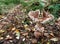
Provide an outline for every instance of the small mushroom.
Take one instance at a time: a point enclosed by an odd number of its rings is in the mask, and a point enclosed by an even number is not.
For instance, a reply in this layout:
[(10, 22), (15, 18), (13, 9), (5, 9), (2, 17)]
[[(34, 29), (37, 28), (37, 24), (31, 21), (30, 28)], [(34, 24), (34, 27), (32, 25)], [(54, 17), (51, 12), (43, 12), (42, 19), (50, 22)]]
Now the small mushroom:
[(39, 31), (40, 32), (44, 32), (44, 27), (40, 24), (39, 23), (35, 25), (35, 29)]
[(37, 31), (35, 31), (34, 34), (35, 37), (38, 38), (43, 35), (39, 32)]
[(35, 39), (30, 40), (32, 41), (32, 44), (36, 44), (37, 42), (37, 40)]

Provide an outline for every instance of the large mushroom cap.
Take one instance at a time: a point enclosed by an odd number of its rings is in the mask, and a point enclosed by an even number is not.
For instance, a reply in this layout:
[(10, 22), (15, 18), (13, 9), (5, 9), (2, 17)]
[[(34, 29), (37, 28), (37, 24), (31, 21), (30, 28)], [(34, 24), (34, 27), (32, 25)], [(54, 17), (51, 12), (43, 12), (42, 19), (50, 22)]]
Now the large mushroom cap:
[(35, 10), (37, 11), (30, 11), (28, 14), (28, 15), (30, 18), (31, 19), (35, 22), (37, 22), (46, 23), (46, 22), (54, 19), (54, 16), (48, 12), (44, 11), (43, 12), (41, 15), (42, 15), (41, 19), (39, 16), (40, 14), (40, 10)]

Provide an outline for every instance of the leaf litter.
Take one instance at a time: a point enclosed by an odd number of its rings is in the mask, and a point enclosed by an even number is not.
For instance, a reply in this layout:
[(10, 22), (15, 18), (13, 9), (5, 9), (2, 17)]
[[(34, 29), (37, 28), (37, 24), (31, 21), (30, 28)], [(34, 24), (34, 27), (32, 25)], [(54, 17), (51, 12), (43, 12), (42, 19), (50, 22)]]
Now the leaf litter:
[[(60, 43), (60, 19), (59, 17), (56, 21), (55, 20), (53, 25), (51, 25), (48, 23), (47, 22), (53, 21), (54, 17), (53, 15), (45, 11), (43, 11), (41, 15), (43, 16), (41, 17), (39, 17), (40, 13), (40, 10), (31, 11), (30, 10), (28, 14), (27, 12), (27, 15), (26, 14), (26, 13), (21, 10), (23, 9), (19, 9), (22, 7), (19, 5), (15, 8), (11, 10), (13, 11), (9, 11), (9, 12), (6, 17), (5, 17), (2, 19), (0, 19), (0, 43), (3, 44), (23, 44), (21, 43), (26, 44), (51, 44), (49, 43), (53, 44), (57, 44)], [(26, 17), (24, 16), (28, 16)], [(2, 18), (2, 17), (1, 16), (1, 18)], [(26, 20), (26, 18), (27, 18), (27, 19)]]

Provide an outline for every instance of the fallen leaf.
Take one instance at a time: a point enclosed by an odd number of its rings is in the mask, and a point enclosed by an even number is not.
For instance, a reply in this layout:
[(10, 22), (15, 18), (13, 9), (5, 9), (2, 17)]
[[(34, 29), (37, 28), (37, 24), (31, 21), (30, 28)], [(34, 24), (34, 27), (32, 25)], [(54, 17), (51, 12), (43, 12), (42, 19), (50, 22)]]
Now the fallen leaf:
[(2, 37), (0, 37), (0, 40), (5, 39)]
[(23, 36), (27, 36), (29, 34), (27, 32), (22, 34)]
[(15, 28), (12, 28), (12, 32), (13, 31), (17, 28), (13, 27)]
[(1, 33), (5, 32), (5, 30), (0, 30), (0, 34)]
[(15, 32), (16, 34), (16, 39), (19, 39), (20, 37), (20, 33), (18, 29), (17, 28)]
[(37, 40), (35, 39), (30, 40), (32, 41), (32, 44), (36, 44), (37, 42)]
[(60, 39), (56, 38), (51, 38), (50, 40), (54, 41), (58, 41)]
[(12, 38), (9, 34), (8, 36), (7, 34), (6, 39), (12, 39)]
[(25, 39), (24, 37), (22, 41), (25, 41)]

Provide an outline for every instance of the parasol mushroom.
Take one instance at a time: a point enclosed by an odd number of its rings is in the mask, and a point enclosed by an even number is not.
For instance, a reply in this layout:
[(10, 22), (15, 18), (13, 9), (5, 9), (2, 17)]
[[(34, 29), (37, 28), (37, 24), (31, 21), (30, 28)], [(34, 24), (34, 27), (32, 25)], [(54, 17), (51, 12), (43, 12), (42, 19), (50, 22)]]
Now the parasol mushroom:
[(40, 10), (35, 10), (37, 11), (30, 11), (28, 14), (28, 15), (30, 18), (31, 19), (35, 22), (46, 23), (48, 21), (50, 21), (54, 19), (54, 16), (48, 12), (44, 11), (43, 12), (41, 15), (42, 15), (41, 19), (39, 16), (40, 14)]

